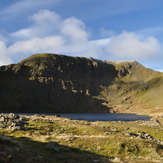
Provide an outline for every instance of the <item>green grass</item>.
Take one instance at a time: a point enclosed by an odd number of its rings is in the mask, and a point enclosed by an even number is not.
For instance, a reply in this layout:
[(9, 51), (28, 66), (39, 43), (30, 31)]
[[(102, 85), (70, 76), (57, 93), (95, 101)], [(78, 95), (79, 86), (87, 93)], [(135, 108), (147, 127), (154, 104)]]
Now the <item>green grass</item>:
[[(51, 122), (45, 118), (41, 118), (34, 122), (30, 120), (27, 126), (28, 130), (24, 131), (12, 131), (8, 129), (1, 129), (0, 134), (10, 136), (10, 141), (16, 142), (18, 151), (14, 151), (13, 155), (19, 155), (19, 150), (21, 153), (20, 158), (27, 157), (33, 159), (40, 156), (44, 161), (55, 162), (63, 162), (67, 160), (71, 161), (76, 160), (79, 162), (82, 160), (88, 162), (94, 160), (99, 159), (103, 162), (107, 162), (112, 159), (118, 158), (121, 160), (130, 160), (134, 159), (134, 161), (144, 160), (159, 160), (163, 159), (163, 145), (157, 144), (143, 139), (133, 138), (128, 135), (122, 134), (128, 132), (136, 133), (141, 132), (145, 132), (149, 134), (155, 138), (163, 141), (163, 129), (160, 127), (151, 127), (144, 124), (143, 125), (143, 121), (131, 122), (96, 122), (78, 121), (61, 118), (49, 117), (49, 118), (54, 120)], [(61, 145), (62, 152), (57, 153), (46, 149), (46, 143), (50, 141), (57, 141)], [(6, 150), (8, 149), (12, 149), (13, 147), (9, 145)], [(106, 134), (106, 132), (112, 132), (112, 134)], [(0, 140), (0, 144), (4, 145), (3, 144)], [(70, 150), (66, 150), (70, 148)], [(32, 151), (29, 149), (33, 149)]]

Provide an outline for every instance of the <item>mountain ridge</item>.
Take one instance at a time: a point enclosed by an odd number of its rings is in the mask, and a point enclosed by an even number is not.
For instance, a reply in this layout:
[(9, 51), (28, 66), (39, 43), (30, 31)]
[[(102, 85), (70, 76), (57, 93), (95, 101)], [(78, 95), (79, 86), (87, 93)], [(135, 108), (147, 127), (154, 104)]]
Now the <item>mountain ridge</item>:
[(46, 53), (33, 55), (23, 60), (18, 63), (0, 67), (0, 100), (0, 111), (3, 112), (119, 112), (126, 113), (149, 114), (162, 114), (163, 102), (162, 103), (163, 91), (163, 73), (154, 71), (147, 68), (135, 61), (105, 61), (92, 58), (76, 57)]

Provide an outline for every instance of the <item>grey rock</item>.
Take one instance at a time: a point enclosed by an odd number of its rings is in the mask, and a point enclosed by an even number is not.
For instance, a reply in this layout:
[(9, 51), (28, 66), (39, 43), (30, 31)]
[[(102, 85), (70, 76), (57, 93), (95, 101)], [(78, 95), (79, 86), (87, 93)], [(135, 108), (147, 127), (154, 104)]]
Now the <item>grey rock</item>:
[(159, 121), (155, 120), (151, 120), (143, 122), (143, 125), (151, 126), (152, 127), (156, 127), (160, 126), (160, 125)]
[(111, 132), (105, 132), (105, 135), (109, 135), (113, 133)]
[(58, 142), (50, 141), (51, 142), (47, 143), (46, 148), (52, 150), (56, 152), (60, 152), (60, 144), (59, 146)]
[(20, 118), (19, 114), (14, 113), (10, 113), (9, 116), (10, 117), (14, 119), (19, 119)]
[(5, 122), (6, 119), (5, 116), (1, 116), (0, 119), (1, 122)]
[(18, 130), (22, 130), (22, 127), (20, 126), (15, 126), (11, 127), (11, 130), (14, 131)]
[(27, 124), (29, 124), (25, 121), (28, 119), (22, 118), (17, 114), (13, 113), (8, 114), (10, 115), (6, 114), (7, 115), (1, 114), (0, 117), (0, 124), (1, 124), (0, 128), (8, 128), (12, 130), (12, 131), (19, 130), (23, 130), (27, 129), (23, 126)]

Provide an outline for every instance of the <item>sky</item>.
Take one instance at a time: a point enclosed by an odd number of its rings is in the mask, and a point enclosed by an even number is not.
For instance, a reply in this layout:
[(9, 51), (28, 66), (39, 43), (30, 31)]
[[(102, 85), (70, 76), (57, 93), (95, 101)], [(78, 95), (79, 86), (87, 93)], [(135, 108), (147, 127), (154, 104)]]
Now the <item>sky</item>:
[(0, 65), (4, 65), (18, 62), (36, 53), (52, 53), (73, 56), (91, 57), (103, 60), (135, 60), (147, 67), (155, 70), (163, 72), (163, 0), (70, 0), (1, 0), (0, 9)]

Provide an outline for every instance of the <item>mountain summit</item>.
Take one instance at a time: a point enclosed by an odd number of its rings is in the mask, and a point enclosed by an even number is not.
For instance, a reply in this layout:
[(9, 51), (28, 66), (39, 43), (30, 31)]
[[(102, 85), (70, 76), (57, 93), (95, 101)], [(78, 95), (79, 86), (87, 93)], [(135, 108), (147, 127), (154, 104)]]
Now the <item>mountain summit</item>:
[(0, 111), (3, 112), (55, 112), (59, 113), (72, 112), (84, 112), (88, 113), (99, 112), (118, 112), (127, 113), (150, 114), (156, 114), (163, 113), (163, 73), (157, 72), (147, 68), (135, 61), (104, 61), (91, 58), (75, 57), (53, 54), (35, 54), (30, 57), (25, 59), (18, 63), (0, 67)]

